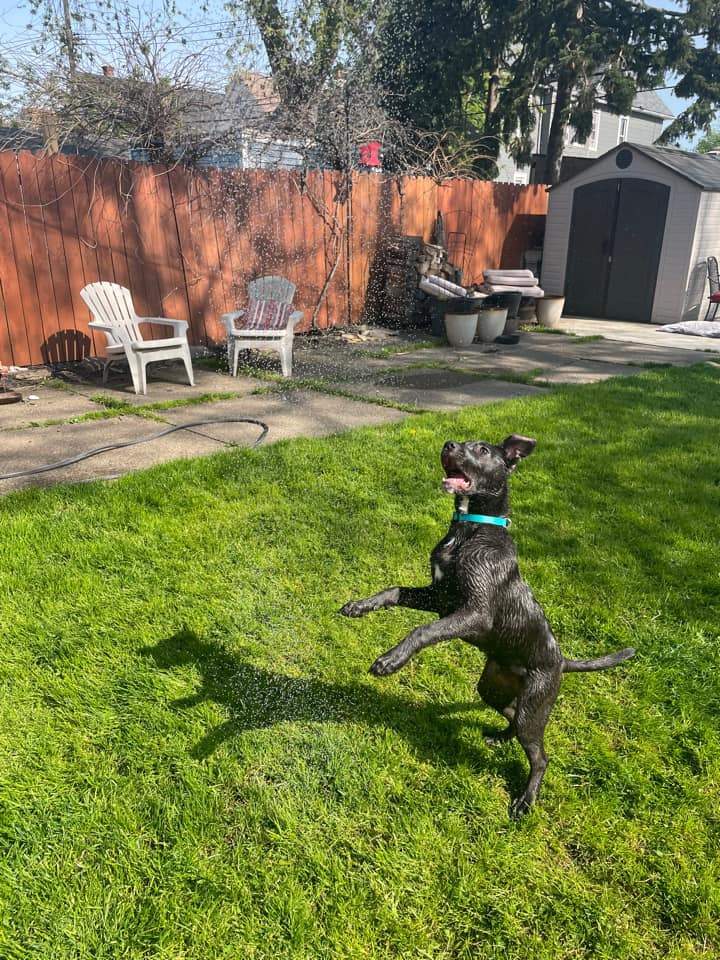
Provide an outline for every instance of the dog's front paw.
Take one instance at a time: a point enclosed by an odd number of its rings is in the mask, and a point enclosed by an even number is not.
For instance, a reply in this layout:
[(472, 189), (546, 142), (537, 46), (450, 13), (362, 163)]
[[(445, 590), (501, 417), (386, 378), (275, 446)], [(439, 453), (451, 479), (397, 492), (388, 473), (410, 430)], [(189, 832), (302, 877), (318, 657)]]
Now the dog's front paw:
[(391, 650), (377, 658), (370, 668), (370, 673), (377, 677), (387, 676), (392, 674), (401, 668), (404, 664), (404, 660), (396, 652)]
[(361, 617), (367, 613), (372, 609), (365, 600), (348, 601), (340, 610), (341, 615), (351, 618), (357, 618)]
[(534, 801), (534, 797), (530, 797), (525, 793), (511, 802), (509, 809), (509, 814), (512, 819), (518, 820), (524, 817), (532, 808)]

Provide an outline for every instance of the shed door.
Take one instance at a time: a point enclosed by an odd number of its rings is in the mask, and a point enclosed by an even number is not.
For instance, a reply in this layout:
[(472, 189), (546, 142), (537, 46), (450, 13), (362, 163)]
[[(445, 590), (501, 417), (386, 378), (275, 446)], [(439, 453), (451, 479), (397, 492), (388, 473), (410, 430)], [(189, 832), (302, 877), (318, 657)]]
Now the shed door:
[(618, 181), (613, 179), (595, 182), (578, 188), (574, 194), (572, 218), (569, 240), (566, 279), (566, 308), (568, 313), (594, 317), (604, 316), (605, 301), (610, 263), (609, 257), (616, 210)]
[(650, 322), (664, 231), (670, 187), (648, 180), (622, 179), (612, 249), (612, 261), (604, 316), (611, 319)]
[(650, 322), (670, 190), (667, 186), (650, 181), (632, 178), (601, 180), (575, 190), (569, 245), (566, 281), (567, 312), (593, 317)]

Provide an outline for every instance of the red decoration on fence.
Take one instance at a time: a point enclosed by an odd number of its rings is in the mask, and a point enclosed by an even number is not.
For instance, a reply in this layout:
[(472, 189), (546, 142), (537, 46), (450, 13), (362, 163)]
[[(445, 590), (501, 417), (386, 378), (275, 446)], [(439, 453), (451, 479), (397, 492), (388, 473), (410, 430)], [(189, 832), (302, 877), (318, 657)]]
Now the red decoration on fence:
[(381, 158), (380, 154), (381, 148), (381, 141), (374, 140), (360, 146), (359, 151), (360, 162), (362, 166), (370, 168), (381, 168)]

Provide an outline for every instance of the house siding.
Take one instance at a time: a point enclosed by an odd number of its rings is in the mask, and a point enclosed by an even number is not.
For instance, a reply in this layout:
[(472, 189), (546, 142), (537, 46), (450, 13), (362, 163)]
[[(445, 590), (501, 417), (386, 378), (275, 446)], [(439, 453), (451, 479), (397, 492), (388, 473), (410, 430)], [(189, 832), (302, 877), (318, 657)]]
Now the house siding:
[(626, 170), (619, 170), (614, 162), (615, 152), (603, 158), (586, 171), (567, 182), (558, 186), (550, 192), (542, 265), (542, 285), (548, 295), (563, 295), (565, 291), (565, 276), (574, 193), (577, 188), (588, 183), (608, 178), (633, 178), (648, 179), (671, 187), (651, 322), (670, 323), (686, 317), (686, 285), (695, 235), (701, 192), (699, 188), (684, 178), (636, 152), (631, 167)]
[[(618, 114), (610, 112), (606, 107), (600, 106), (596, 108), (600, 114), (597, 149), (591, 149), (589, 143), (583, 144), (569, 144), (564, 151), (564, 156), (599, 157), (617, 145), (618, 141), (620, 118)], [(658, 118), (654, 119), (643, 115), (631, 114), (629, 120), (627, 141), (650, 145), (654, 143), (660, 135), (663, 125), (662, 120)], [(546, 152), (547, 138), (542, 141), (542, 152)]]
[(517, 166), (514, 160), (508, 153), (505, 147), (501, 145), (496, 162), (497, 166), (497, 174), (495, 177), (496, 180), (502, 182), (513, 182)]
[[(631, 114), (629, 121), (628, 134), (627, 140), (630, 142), (652, 145), (660, 137), (663, 127), (662, 119), (649, 117), (645, 115)], [(617, 143), (617, 126), (616, 128), (616, 135), (614, 143), (610, 143), (606, 149), (608, 149)], [(620, 120), (616, 115), (615, 120)]]
[[(529, 167), (519, 168), (504, 146), (501, 146), (497, 162), (498, 171), (495, 180), (507, 182), (518, 182), (521, 174), (524, 182), (538, 181), (538, 177), (543, 178), (545, 171), (545, 157), (552, 114), (551, 110), (545, 109), (537, 112), (535, 124), (531, 136), (537, 171), (533, 178)], [(577, 143), (568, 143), (563, 150), (563, 157), (595, 159), (618, 145), (620, 116), (612, 112), (605, 106), (598, 104), (595, 108), (599, 114), (599, 121), (597, 145), (594, 149), (590, 137), (585, 144)], [(651, 146), (659, 137), (663, 128), (663, 122), (661, 118), (635, 112), (629, 116), (627, 141)]]
[(704, 192), (701, 196), (697, 222), (687, 278), (686, 293), (683, 316), (684, 319), (703, 319), (706, 311), (708, 290), (707, 285), (707, 270), (706, 259), (710, 256), (720, 257), (720, 192)]

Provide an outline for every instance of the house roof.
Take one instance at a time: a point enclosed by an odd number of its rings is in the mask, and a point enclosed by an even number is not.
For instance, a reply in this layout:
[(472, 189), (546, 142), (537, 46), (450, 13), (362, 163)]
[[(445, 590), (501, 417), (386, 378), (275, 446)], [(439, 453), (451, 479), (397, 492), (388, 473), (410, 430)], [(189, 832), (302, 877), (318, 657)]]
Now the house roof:
[(258, 111), (264, 114), (269, 114), (274, 112), (280, 104), (280, 98), (273, 77), (249, 71), (238, 71), (234, 76), (234, 80), (245, 88), (255, 101)]
[[(632, 102), (631, 112), (647, 114), (654, 117), (665, 119), (674, 119), (674, 114), (655, 91), (651, 90), (637, 92)], [(597, 97), (597, 102), (607, 106), (607, 101), (604, 93), (600, 90)]]
[[(178, 99), (178, 107), (184, 110), (188, 131), (204, 137), (210, 132), (225, 133), (241, 124), (247, 126), (260, 126), (274, 115), (281, 102), (272, 77), (249, 71), (239, 71), (233, 75), (224, 91), (193, 84), (178, 86), (174, 91)], [(83, 82), (105, 88), (122, 90), (130, 85), (134, 89), (153, 88), (152, 82), (121, 76), (83, 72), (77, 75)]]
[[(590, 166), (594, 166), (606, 157), (624, 148), (629, 148), (644, 155), (690, 181), (705, 191), (720, 192), (720, 155), (701, 154), (672, 147), (664, 147), (627, 142), (618, 144), (593, 161)], [(549, 191), (570, 183), (580, 173), (578, 173), (568, 179), (550, 187)]]
[[(0, 150), (7, 150), (37, 152), (45, 150), (48, 146), (46, 136), (40, 131), (22, 126), (0, 126)], [(84, 142), (80, 139), (62, 140), (59, 146), (59, 152), (63, 154), (93, 156), (99, 158), (109, 158), (118, 155), (110, 149), (98, 144)]]
[(660, 96), (653, 90), (639, 91), (634, 98), (632, 107), (633, 111), (638, 111), (669, 119), (673, 119), (674, 115), (670, 109), (664, 102)]

